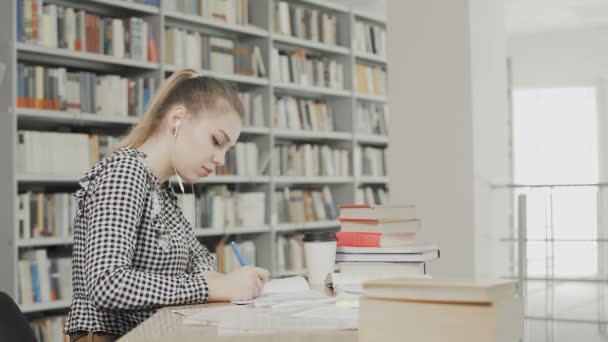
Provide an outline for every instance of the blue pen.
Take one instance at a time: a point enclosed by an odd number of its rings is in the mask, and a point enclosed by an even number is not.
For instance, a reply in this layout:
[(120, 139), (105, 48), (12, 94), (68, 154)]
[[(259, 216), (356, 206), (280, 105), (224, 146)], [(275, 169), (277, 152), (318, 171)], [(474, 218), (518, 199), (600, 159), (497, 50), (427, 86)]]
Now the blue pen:
[(245, 266), (245, 263), (239, 249), (238, 248), (237, 244), (233, 241), (232, 240), (231, 245), (233, 250), (241, 266), (241, 267)]

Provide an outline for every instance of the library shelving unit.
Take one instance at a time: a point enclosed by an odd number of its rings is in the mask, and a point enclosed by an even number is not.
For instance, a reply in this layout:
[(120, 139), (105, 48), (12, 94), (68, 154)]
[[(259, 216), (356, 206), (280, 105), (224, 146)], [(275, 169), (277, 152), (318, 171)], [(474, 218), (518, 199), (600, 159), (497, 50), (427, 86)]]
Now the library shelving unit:
[[(17, 107), (17, 63), (24, 63), (114, 74), (155, 78), (158, 84), (180, 67), (163, 63), (164, 29), (174, 27), (235, 39), (249, 41), (259, 47), (269, 76), (265, 78), (200, 70), (201, 74), (222, 79), (234, 85), (240, 90), (262, 95), (265, 127), (244, 127), (240, 141), (256, 142), (261, 154), (272, 154), (276, 142), (319, 143), (350, 150), (350, 177), (307, 177), (285, 176), (274, 174), (276, 160), (271, 159), (267, 172), (260, 176), (211, 176), (194, 185), (195, 192), (201, 192), (209, 185), (226, 184), (233, 190), (266, 192), (265, 225), (261, 227), (228, 227), (221, 230), (201, 227), (195, 227), (196, 235), (212, 250), (217, 243), (229, 239), (254, 240), (256, 247), (256, 261), (259, 266), (270, 269), (274, 276), (303, 274), (303, 270), (287, 271), (277, 269), (275, 240), (278, 234), (290, 234), (317, 229), (339, 229), (339, 222), (335, 220), (300, 223), (279, 223), (274, 207), (275, 193), (287, 187), (305, 190), (318, 190), (325, 185), (331, 189), (336, 205), (353, 202), (357, 189), (363, 186), (388, 187), (388, 177), (361, 177), (359, 157), (355, 153), (358, 145), (388, 146), (388, 137), (356, 133), (356, 106), (359, 101), (388, 102), (386, 97), (355, 93), (355, 64), (360, 61), (373, 65), (388, 66), (385, 58), (353, 50), (354, 22), (367, 21), (386, 27), (386, 21), (329, 1), (311, 0), (291, 0), (287, 2), (337, 15), (337, 46), (274, 33), (274, 0), (249, 0), (249, 26), (230, 24), (219, 20), (166, 10), (162, 0), (160, 7), (119, 0), (49, 0), (43, 2), (56, 4), (114, 17), (142, 16), (148, 23), (150, 31), (157, 40), (159, 59), (157, 63), (42, 46), (17, 41), (17, 0), (9, 0), (3, 3), (3, 10), (0, 14), (0, 43), (0, 146), (3, 161), (0, 165), (0, 217), (2, 221), (0, 232), (0, 288), (18, 300), (19, 256), (25, 249), (42, 248), (70, 253), (72, 238), (42, 238), (20, 239), (18, 229), (18, 208), (17, 195), (23, 191), (68, 192), (76, 190), (80, 174), (22, 174), (17, 171), (17, 134), (19, 130), (78, 132), (105, 132), (119, 136), (136, 122), (138, 118), (101, 116), (94, 113), (77, 113)], [(344, 65), (344, 90), (277, 82), (273, 78), (270, 58), (274, 47), (289, 49), (303, 49), (311, 53), (336, 59)], [(272, 127), (275, 95), (292, 95), (304, 98), (326, 100), (334, 115), (335, 132), (297, 131)], [(69, 299), (50, 302), (21, 305), (21, 309), (28, 315), (43, 316), (49, 313), (65, 312), (69, 306)]]

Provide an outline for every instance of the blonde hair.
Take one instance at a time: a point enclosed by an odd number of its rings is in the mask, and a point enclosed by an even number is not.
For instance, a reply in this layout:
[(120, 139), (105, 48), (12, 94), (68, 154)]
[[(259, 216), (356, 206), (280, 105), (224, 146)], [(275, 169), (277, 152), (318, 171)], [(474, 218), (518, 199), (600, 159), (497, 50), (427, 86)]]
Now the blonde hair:
[(192, 69), (181, 69), (166, 80), (146, 110), (141, 121), (132, 128), (122, 139), (116, 148), (120, 149), (125, 147), (134, 148), (140, 147), (145, 141), (157, 131), (166, 115), (173, 106), (180, 104), (185, 106), (189, 113), (197, 114), (204, 110), (213, 110), (223, 113), (234, 111), (242, 118), (243, 106), (234, 87), (224, 81), (209, 77), (197, 76), (197, 72)]

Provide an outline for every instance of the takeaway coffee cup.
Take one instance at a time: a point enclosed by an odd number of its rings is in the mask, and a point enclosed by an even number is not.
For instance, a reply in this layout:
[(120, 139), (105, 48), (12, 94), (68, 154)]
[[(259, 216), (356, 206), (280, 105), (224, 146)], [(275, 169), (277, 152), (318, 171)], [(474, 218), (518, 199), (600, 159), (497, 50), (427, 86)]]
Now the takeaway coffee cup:
[(333, 272), (335, 264), (336, 250), (337, 243), (336, 240), (336, 236), (334, 232), (328, 232), (317, 231), (305, 233), (303, 241), (304, 243), (304, 249), (308, 280), (309, 284), (314, 285), (323, 284), (325, 279), (328, 274)]

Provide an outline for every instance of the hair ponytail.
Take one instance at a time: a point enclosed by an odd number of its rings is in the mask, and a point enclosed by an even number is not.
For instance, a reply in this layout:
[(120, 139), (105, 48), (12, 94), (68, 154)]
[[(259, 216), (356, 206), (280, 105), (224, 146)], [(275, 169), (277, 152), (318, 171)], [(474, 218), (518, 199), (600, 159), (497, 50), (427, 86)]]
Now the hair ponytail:
[(242, 116), (243, 108), (236, 90), (226, 82), (205, 76), (194, 77), (198, 74), (194, 69), (183, 69), (176, 72), (166, 80), (145, 111), (142, 120), (133, 127), (121, 140), (116, 148), (138, 148), (151, 136), (157, 131), (169, 109), (176, 104), (182, 104), (193, 113), (197, 113), (202, 109), (216, 109), (222, 106), (227, 111), (231, 110)]

